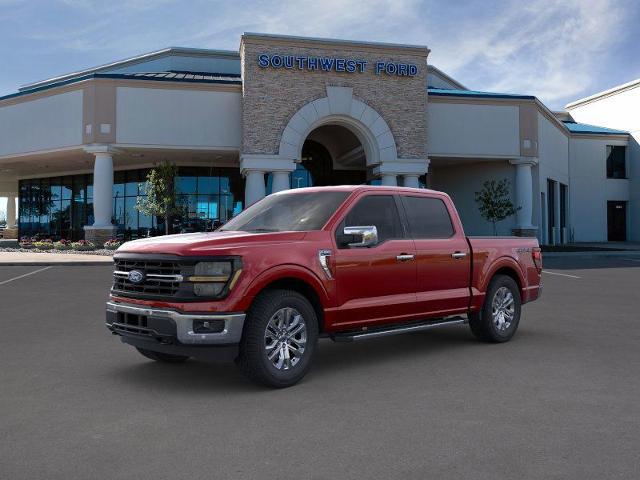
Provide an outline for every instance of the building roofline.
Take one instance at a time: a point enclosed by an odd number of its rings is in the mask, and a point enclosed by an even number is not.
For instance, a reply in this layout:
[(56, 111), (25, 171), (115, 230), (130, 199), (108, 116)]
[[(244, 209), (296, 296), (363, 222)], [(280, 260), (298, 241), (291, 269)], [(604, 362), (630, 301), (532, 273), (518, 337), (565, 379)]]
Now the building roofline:
[(564, 109), (570, 110), (584, 104), (599, 100), (599, 99), (614, 95), (631, 89), (640, 86), (640, 79), (637, 79), (611, 88), (594, 94), (590, 96), (582, 98), (567, 104)]
[(246, 39), (264, 39), (284, 42), (289, 41), (294, 41), (302, 43), (317, 44), (328, 44), (343, 45), (358, 46), (382, 49), (402, 49), (413, 50), (421, 53), (426, 56), (431, 51), (428, 47), (424, 45), (377, 42), (337, 39), (333, 38), (313, 37), (308, 37), (288, 35), (274, 34), (251, 32), (244, 32), (241, 38), (241, 43)]
[(233, 79), (206, 79), (170, 78), (143, 76), (139, 74), (125, 74), (103, 73), (92, 73), (84, 75), (70, 78), (52, 83), (45, 84), (41, 86), (11, 94), (0, 97), (0, 101), (26, 96), (47, 90), (81, 82), (93, 79), (119, 79), (163, 82), (186, 83), (213, 84), (240, 85), (243, 83), (238, 75), (220, 75), (230, 77)]
[[(572, 134), (581, 135), (585, 134), (594, 135), (614, 135), (623, 136), (630, 135), (628, 131), (613, 129), (580, 122), (570, 121), (563, 121), (563, 122), (571, 132)], [(571, 125), (575, 125), (578, 129), (572, 129)]]
[(181, 47), (168, 47), (159, 50), (146, 53), (120, 60), (62, 75), (20, 86), (17, 91), (21, 92), (41, 87), (48, 84), (56, 83), (74, 78), (100, 72), (111, 68), (138, 64), (151, 59), (164, 57), (174, 53), (196, 56), (211, 56), (216, 57), (239, 58), (239, 53), (235, 51), (193, 48)]
[[(573, 131), (567, 126), (566, 122), (561, 120), (535, 96), (528, 95), (510, 94), (486, 92), (455, 90), (428, 88), (428, 96), (448, 97), (490, 100), (522, 100), (530, 102), (534, 102), (538, 109), (543, 115), (560, 129), (569, 138), (574, 137), (579, 138), (586, 135), (608, 137), (616, 136), (622, 138), (628, 138), (629, 133), (624, 131), (608, 129), (605, 127), (592, 126), (593, 130), (586, 129), (583, 131)], [(577, 124), (579, 122), (569, 122)]]
[(467, 90), (443, 89), (430, 87), (432, 88), (428, 88), (428, 94), (436, 96), (451, 96), (467, 98), (490, 98), (513, 99), (518, 99), (535, 100), (536, 96), (518, 94), (500, 93), (477, 91)]
[(469, 90), (469, 89), (449, 75), (444, 72), (440, 69), (429, 63), (428, 67), (428, 71), (432, 71), (437, 74), (441, 76), (446, 80), (451, 83), (463, 90)]

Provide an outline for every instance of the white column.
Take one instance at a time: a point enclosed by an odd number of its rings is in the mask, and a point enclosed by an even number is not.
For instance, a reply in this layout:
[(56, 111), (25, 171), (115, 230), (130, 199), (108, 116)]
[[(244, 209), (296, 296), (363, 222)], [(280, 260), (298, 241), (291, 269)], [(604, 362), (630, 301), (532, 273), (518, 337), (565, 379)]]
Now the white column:
[(417, 175), (403, 175), (403, 183), (404, 187), (417, 188), (419, 188), (419, 176)]
[(520, 207), (516, 214), (517, 229), (531, 229), (535, 228), (532, 224), (533, 202), (533, 186), (532, 165), (536, 164), (536, 159), (523, 158), (509, 161), (516, 166), (515, 194), (516, 200), (516, 208)]
[(95, 152), (93, 194), (94, 223), (92, 227), (101, 228), (111, 228), (112, 224), (113, 208), (113, 160), (112, 153), (106, 151), (104, 152)]
[(395, 174), (383, 174), (381, 177), (381, 184), (384, 186), (397, 186), (397, 178)]
[(275, 193), (281, 191), (290, 189), (289, 171), (272, 171), (273, 176), (272, 183), (272, 193)]
[(265, 172), (260, 170), (246, 170), (245, 173), (246, 180), (245, 189), (245, 208), (260, 200), (265, 197), (265, 177), (264, 179)]
[(16, 196), (7, 196), (7, 206), (6, 215), (7, 213), (6, 224), (8, 229), (16, 228)]

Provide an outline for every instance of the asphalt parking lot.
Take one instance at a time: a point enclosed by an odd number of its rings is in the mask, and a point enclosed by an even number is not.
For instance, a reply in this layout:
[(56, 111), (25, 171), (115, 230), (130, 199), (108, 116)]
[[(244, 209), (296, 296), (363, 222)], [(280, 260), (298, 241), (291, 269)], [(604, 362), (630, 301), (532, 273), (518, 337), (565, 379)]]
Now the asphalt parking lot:
[(546, 259), (543, 299), (524, 307), (520, 330), (511, 343), (490, 346), (476, 342), (466, 326), (346, 344), (322, 340), (312, 372), (297, 386), (284, 390), (265, 390), (246, 381), (232, 364), (211, 365), (194, 362), (176, 366), (149, 361), (108, 333), (103, 324), (103, 304), (107, 297), (112, 268), (57, 266), (12, 280), (45, 267), (0, 267), (0, 479), (241, 479), (245, 478), (350, 479), (379, 478), (438, 479), (585, 479), (640, 478), (640, 259)]

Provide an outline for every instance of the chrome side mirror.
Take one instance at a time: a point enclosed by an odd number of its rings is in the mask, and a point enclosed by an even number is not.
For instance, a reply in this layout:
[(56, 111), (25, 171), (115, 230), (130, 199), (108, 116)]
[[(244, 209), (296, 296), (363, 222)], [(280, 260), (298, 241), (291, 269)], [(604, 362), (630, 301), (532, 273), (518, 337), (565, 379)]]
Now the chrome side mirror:
[(349, 226), (344, 228), (343, 233), (346, 239), (348, 239), (346, 243), (349, 247), (358, 248), (369, 247), (378, 244), (378, 235), (376, 226)]

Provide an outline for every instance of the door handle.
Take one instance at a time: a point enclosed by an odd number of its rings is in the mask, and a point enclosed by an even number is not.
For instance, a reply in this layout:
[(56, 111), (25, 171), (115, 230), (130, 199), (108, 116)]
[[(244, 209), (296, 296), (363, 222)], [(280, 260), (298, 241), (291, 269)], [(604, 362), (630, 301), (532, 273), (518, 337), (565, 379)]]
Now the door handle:
[(415, 256), (412, 254), (399, 254), (401, 255), (397, 255), (396, 258), (398, 262), (403, 262), (413, 260)]
[(466, 257), (467, 254), (464, 252), (460, 252), (458, 251), (451, 254), (452, 258), (457, 259), (463, 258)]

